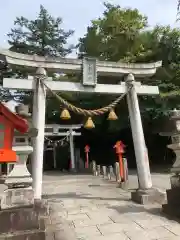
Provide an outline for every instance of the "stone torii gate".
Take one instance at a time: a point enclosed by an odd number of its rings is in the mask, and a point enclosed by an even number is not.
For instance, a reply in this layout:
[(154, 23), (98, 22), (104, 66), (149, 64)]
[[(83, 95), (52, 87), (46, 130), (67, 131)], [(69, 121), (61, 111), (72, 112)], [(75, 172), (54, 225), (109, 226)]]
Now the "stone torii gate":
[[(41, 77), (46, 78), (46, 70), (57, 73), (65, 73), (72, 72), (81, 74), (83, 72), (83, 80), (81, 83), (57, 81), (51, 81), (48, 77), (44, 82), (52, 91), (67, 92), (74, 92), (93, 93), (117, 95), (127, 92), (127, 99), (130, 120), (132, 131), (135, 152), (139, 183), (139, 190), (143, 195), (145, 190), (147, 195), (152, 186), (148, 157), (145, 142), (142, 124), (139, 106), (137, 95), (155, 95), (159, 94), (158, 86), (141, 85), (141, 82), (136, 82), (134, 78), (144, 78), (153, 76), (156, 72), (157, 68), (161, 67), (162, 63), (161, 62), (142, 64), (120, 63), (102, 61), (98, 61), (93, 58), (84, 58), (84, 60), (64, 58), (52, 58), (42, 57), (35, 55), (28, 55), (16, 53), (6, 50), (0, 49), (0, 56), (8, 66), (17, 65), (36, 70), (36, 74), (35, 78), (23, 79), (3, 78), (3, 87), (9, 89), (29, 90), (34, 91), (33, 106), (33, 119), (34, 125), (38, 130), (38, 135), (34, 140), (33, 165), (33, 178), (35, 197), (37, 199), (41, 199), (42, 191), (42, 179), (43, 159), (44, 137), (45, 116), (46, 96), (46, 87), (37, 80)], [(122, 78), (125, 80), (117, 84), (97, 84), (97, 76), (109, 76)], [(131, 90), (127, 91), (131, 85)]]
[[(52, 124), (48, 124), (46, 125), (45, 126), (45, 136), (69, 136), (70, 154), (71, 162), (71, 166), (72, 170), (74, 170), (76, 169), (75, 156), (74, 141), (74, 137), (77, 136), (81, 136), (81, 132), (77, 132), (77, 130), (81, 129), (82, 125), (83, 124), (69, 125)], [(56, 166), (56, 162), (55, 157), (54, 155), (54, 166)], [(62, 130), (64, 131), (61, 131)]]

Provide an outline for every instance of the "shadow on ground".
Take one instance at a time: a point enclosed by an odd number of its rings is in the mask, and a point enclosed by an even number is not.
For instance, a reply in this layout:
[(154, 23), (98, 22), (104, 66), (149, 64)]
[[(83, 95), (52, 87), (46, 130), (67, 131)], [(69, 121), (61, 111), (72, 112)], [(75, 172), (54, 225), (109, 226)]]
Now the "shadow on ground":
[(116, 211), (123, 217), (123, 214), (134, 214), (147, 213), (151, 215), (154, 215), (160, 217), (165, 220), (168, 219), (180, 223), (180, 219), (174, 218), (163, 213), (162, 210), (161, 206), (154, 207), (154, 206), (147, 208), (147, 206), (144, 206), (133, 205), (129, 206), (111, 206), (107, 207)]
[(127, 197), (123, 196), (118, 198), (114, 198), (98, 197), (93, 197), (89, 194), (90, 195), (86, 194), (76, 194), (75, 192), (71, 192), (69, 193), (64, 193), (58, 194), (60, 193), (54, 194), (45, 194), (43, 195), (43, 199), (45, 199), (53, 201), (53, 199), (60, 199), (58, 200), (65, 199), (82, 199), (93, 200), (97, 200), (114, 201), (129, 201), (129, 202), (132, 200), (125, 198)]

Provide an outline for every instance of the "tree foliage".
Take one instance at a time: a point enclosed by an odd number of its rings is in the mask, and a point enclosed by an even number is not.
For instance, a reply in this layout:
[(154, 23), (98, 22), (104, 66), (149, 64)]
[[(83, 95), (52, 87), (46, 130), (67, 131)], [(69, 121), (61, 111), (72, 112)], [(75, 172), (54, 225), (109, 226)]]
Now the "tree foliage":
[(118, 4), (117, 6), (110, 4), (104, 4), (106, 9), (105, 10), (102, 17), (97, 18), (99, 19), (92, 20), (91, 24), (92, 25), (88, 27), (87, 32), (84, 37), (80, 38), (79, 48), (80, 54), (85, 54), (97, 57), (104, 60), (118, 61), (124, 59), (129, 56), (129, 54), (135, 53), (139, 50), (137, 44), (139, 33), (142, 30), (147, 26), (147, 17), (141, 15), (137, 9), (122, 9)]
[[(68, 45), (68, 39), (73, 35), (74, 31), (72, 30), (65, 30), (61, 27), (62, 23), (62, 17), (55, 18), (49, 14), (47, 10), (41, 5), (40, 10), (38, 15), (35, 19), (31, 20), (23, 16), (16, 18), (14, 22), (14, 26), (8, 35), (9, 39), (8, 42), (10, 46), (10, 50), (15, 52), (27, 54), (34, 54), (49, 57), (64, 57), (72, 52), (72, 50), (76, 47), (72, 45)], [(10, 99), (13, 97), (19, 100), (28, 101), (32, 100), (32, 94), (29, 92), (16, 91), (19, 92), (14, 95), (8, 91), (3, 91), (1, 95), (2, 99)], [(15, 66), (9, 74), (14, 77), (22, 78), (26, 78), (29, 73), (27, 71), (24, 67)], [(50, 98), (48, 105), (54, 107), (54, 101)], [(48, 111), (52, 112), (52, 107)]]
[(56, 18), (52, 17), (45, 8), (41, 4), (40, 11), (37, 18), (34, 20), (30, 20), (22, 16), (17, 18), (14, 22), (14, 27), (8, 35), (9, 38), (10, 50), (17, 52), (28, 54), (35, 54), (43, 56), (58, 56), (63, 57), (72, 52), (73, 46), (66, 47), (68, 38), (72, 35), (74, 31), (70, 30), (66, 31), (62, 28), (61, 29), (62, 19), (61, 17)]
[[(138, 9), (122, 8), (122, 6), (105, 3), (104, 5), (105, 9), (102, 15), (96, 19), (93, 19), (84, 36), (79, 39), (78, 50), (79, 48), (79, 57), (86, 56), (93, 56), (101, 60), (121, 62), (146, 63), (158, 61), (162, 60), (163, 67), (158, 70), (156, 76), (152, 78), (142, 80), (142, 83), (158, 85), (161, 91), (167, 97), (141, 97), (140, 100), (141, 111), (143, 116), (146, 121), (152, 121), (152, 119), (158, 118), (167, 113), (169, 109), (180, 107), (179, 95), (175, 94), (166, 94), (172, 91), (180, 92), (180, 72), (179, 68), (180, 56), (180, 30), (169, 26), (156, 26), (152, 29), (148, 29), (148, 20), (146, 16), (140, 13)], [(36, 19), (30, 20), (24, 17), (17, 17), (14, 23), (14, 27), (8, 35), (9, 39), (10, 49), (17, 52), (31, 54), (35, 54), (47, 56), (58, 56), (63, 57), (72, 52), (73, 46), (67, 47), (68, 38), (73, 34), (72, 30), (65, 31), (61, 26), (62, 22), (62, 18), (53, 18), (42, 5), (40, 11)], [(93, 108), (104, 106), (112, 100), (112, 96), (100, 96), (92, 97), (88, 95), (84, 96), (75, 95), (66, 95), (67, 98), (80, 107)], [(120, 121), (115, 123), (111, 123), (113, 128), (121, 126), (123, 115), (127, 120), (127, 106), (124, 100), (118, 108), (118, 113), (121, 117)], [(49, 116), (53, 108), (58, 108), (58, 104), (54, 104), (55, 99), (48, 102)], [(127, 124), (127, 121), (123, 121), (123, 123)], [(58, 110), (54, 112), (59, 114)]]
[[(180, 91), (180, 72), (179, 68), (180, 56), (180, 30), (176, 28), (172, 28), (169, 26), (156, 26), (152, 29), (148, 29), (148, 21), (147, 17), (143, 15), (136, 9), (122, 8), (118, 5), (105, 4), (105, 10), (102, 16), (97, 19), (91, 21), (91, 25), (87, 29), (87, 33), (79, 40), (79, 56), (85, 55), (97, 57), (99, 59), (113, 61), (141, 63), (146, 63), (160, 61), (162, 60), (162, 68), (158, 70), (156, 76), (152, 78), (143, 80), (144, 83), (158, 85), (162, 94), (174, 90)], [(141, 110), (144, 118), (151, 120), (159, 117), (165, 114), (174, 107), (180, 107), (179, 97), (171, 94), (166, 94), (167, 96), (163, 98), (157, 97), (144, 97), (140, 98)]]

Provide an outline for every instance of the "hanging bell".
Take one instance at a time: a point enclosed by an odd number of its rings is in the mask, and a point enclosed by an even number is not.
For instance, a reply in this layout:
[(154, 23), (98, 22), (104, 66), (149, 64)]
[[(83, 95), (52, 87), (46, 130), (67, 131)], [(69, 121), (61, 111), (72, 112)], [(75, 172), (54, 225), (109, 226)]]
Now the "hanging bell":
[(60, 118), (64, 120), (69, 120), (71, 117), (69, 112), (68, 109), (63, 109), (63, 111), (61, 113)]
[(88, 117), (88, 118), (84, 126), (84, 128), (89, 129), (95, 128), (95, 126), (93, 122), (91, 117)]
[(118, 118), (114, 110), (112, 109), (111, 109), (108, 116), (108, 120), (117, 120)]

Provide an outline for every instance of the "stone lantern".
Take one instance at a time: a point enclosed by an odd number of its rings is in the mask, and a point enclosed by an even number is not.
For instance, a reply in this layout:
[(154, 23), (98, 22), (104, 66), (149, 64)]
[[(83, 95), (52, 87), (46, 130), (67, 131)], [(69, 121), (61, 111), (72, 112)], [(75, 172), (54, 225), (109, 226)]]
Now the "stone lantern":
[(171, 189), (166, 190), (167, 194), (167, 204), (163, 205), (163, 211), (168, 214), (173, 216), (180, 217), (180, 110), (178, 110), (174, 109), (170, 114), (170, 119), (166, 121), (166, 122), (163, 129), (163, 131), (159, 134), (163, 136), (167, 136), (171, 137), (172, 143), (167, 146), (170, 149), (172, 149), (176, 156), (175, 161), (171, 169), (172, 176), (170, 177)]
[(30, 145), (30, 137), (36, 137), (38, 132), (32, 125), (31, 120), (31, 114), (29, 114), (29, 107), (21, 104), (16, 107), (16, 113), (21, 117), (27, 120), (29, 128), (27, 132), (23, 133), (23, 134), (17, 131), (14, 131), (14, 136), (12, 149), (16, 152), (17, 156), (17, 162), (14, 166), (12, 170), (8, 175), (5, 181), (5, 184), (8, 188), (5, 190), (1, 200), (1, 209), (23, 206), (34, 204), (34, 195), (32, 187), (32, 180), (31, 175), (28, 170), (26, 164), (28, 156), (33, 152), (33, 148)]

